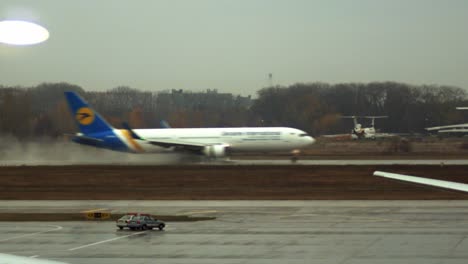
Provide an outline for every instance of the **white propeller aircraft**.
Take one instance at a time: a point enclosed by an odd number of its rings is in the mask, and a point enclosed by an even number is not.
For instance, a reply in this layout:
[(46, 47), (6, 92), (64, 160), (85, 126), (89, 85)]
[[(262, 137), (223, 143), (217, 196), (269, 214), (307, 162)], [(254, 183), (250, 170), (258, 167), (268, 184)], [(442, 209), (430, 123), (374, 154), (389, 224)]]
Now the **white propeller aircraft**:
[[(341, 118), (353, 119), (354, 126), (352, 130), (351, 129), (351, 134), (343, 134), (327, 135), (323, 136), (327, 138), (342, 139), (374, 139), (388, 137), (394, 137), (398, 134), (382, 133), (378, 132), (375, 128), (375, 119), (387, 118), (389, 116), (342, 116)], [(358, 122), (358, 118), (371, 119), (371, 127), (364, 127)]]
[(127, 124), (123, 125), (125, 129), (116, 129), (109, 124), (78, 95), (74, 92), (64, 92), (73, 117), (81, 131), (72, 138), (76, 143), (123, 152), (142, 153), (173, 151), (187, 152), (214, 158), (224, 157), (230, 153), (284, 151), (289, 151), (294, 155), (298, 150), (314, 143), (315, 139), (302, 130), (286, 127), (248, 127), (226, 128), (172, 128), (168, 127), (160, 129), (131, 129)]
[[(342, 116), (342, 118), (349, 118), (353, 119), (354, 127), (351, 132), (351, 135), (352, 139), (374, 139), (382, 137), (388, 137), (393, 136), (395, 135), (384, 133), (378, 133), (375, 128), (375, 119), (387, 118), (389, 116)], [(371, 126), (369, 127), (364, 127), (363, 129), (362, 124), (358, 123), (358, 118), (372, 119), (371, 120)]]

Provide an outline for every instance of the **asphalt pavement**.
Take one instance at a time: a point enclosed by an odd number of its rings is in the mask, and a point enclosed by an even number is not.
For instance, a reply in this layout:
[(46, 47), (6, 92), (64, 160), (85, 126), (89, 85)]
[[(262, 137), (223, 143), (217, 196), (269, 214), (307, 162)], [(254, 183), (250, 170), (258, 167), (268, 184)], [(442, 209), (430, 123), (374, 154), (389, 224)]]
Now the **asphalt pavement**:
[(468, 259), (468, 204), (464, 201), (0, 201), (0, 212), (63, 212), (91, 210), (106, 210), (111, 212), (142, 211), (157, 214), (176, 214), (206, 216), (216, 216), (215, 220), (192, 222), (169, 222), (165, 231), (154, 230), (141, 232), (118, 231), (113, 222), (0, 222), (0, 252), (42, 259), (50, 259), (73, 263), (101, 263), (105, 264), (152, 263), (354, 263), (426, 263), (466, 263)]

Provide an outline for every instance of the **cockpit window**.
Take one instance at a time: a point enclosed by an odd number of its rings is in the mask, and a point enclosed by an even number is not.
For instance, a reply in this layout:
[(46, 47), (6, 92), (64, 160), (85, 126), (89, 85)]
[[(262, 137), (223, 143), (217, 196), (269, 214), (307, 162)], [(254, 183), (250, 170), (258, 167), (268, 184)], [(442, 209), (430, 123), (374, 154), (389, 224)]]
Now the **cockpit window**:
[(309, 136), (308, 134), (304, 133), (303, 134), (299, 134), (300, 137), (304, 137)]

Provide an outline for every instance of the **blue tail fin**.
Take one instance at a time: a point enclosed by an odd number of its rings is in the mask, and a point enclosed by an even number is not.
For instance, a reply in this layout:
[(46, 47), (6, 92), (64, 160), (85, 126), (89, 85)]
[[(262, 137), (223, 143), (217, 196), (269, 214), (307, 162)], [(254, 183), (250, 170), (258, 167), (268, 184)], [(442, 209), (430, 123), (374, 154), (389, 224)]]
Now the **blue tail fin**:
[(67, 91), (65, 94), (70, 110), (81, 132), (85, 135), (102, 132), (109, 131), (114, 128), (106, 122), (101, 116), (90, 107), (86, 101), (85, 101), (77, 94), (75, 92)]

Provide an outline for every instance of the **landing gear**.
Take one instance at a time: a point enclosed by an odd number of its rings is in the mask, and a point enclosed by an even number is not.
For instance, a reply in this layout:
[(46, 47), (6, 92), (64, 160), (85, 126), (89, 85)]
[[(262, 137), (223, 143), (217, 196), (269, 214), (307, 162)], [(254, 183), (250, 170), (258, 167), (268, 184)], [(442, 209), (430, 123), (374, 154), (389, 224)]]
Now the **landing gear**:
[(296, 163), (299, 159), (299, 155), (301, 154), (301, 151), (297, 149), (296, 149), (292, 151), (291, 152), (291, 161), (292, 163)]

